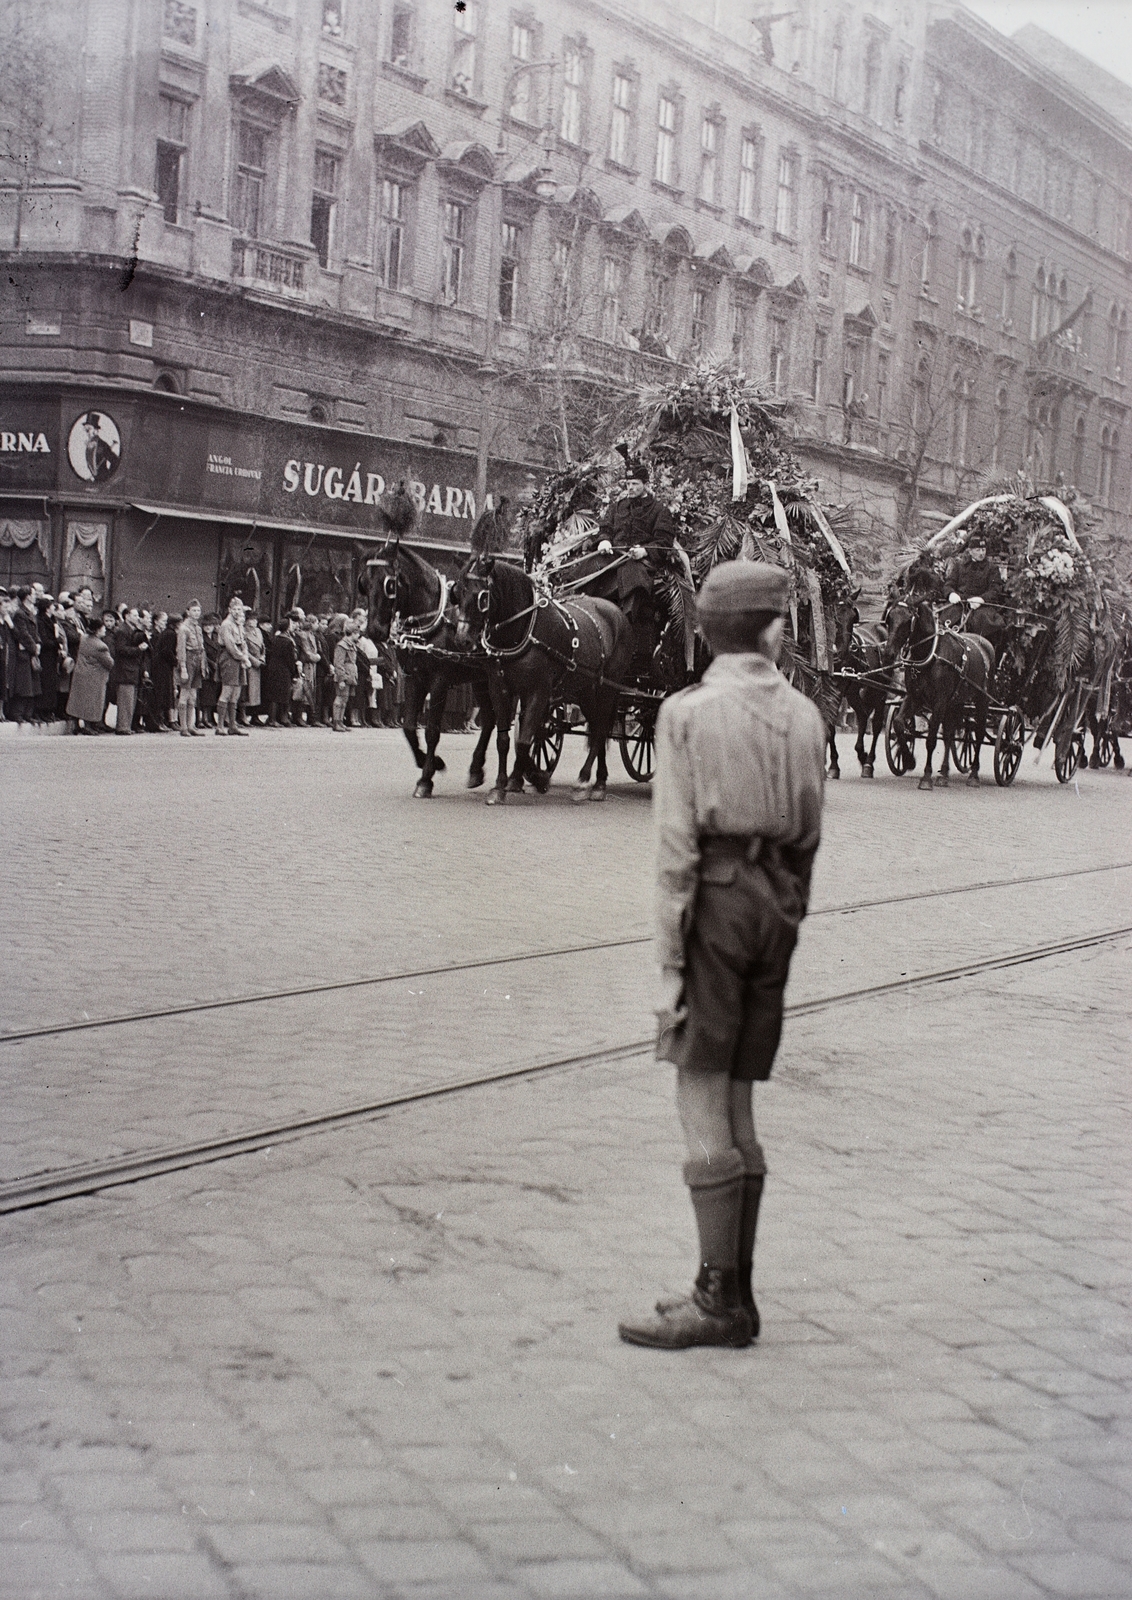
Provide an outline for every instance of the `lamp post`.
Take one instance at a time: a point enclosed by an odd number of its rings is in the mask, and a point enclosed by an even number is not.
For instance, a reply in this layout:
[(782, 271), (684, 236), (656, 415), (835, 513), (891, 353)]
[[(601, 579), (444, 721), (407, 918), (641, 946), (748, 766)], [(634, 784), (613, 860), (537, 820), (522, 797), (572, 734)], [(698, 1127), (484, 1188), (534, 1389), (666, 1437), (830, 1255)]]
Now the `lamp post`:
[[(489, 447), (494, 408), (487, 403), (496, 379), (503, 375), (493, 362), (497, 308), (497, 280), (499, 272), (503, 214), (502, 209), (503, 183), (498, 177), (491, 180), (493, 196), (490, 222), (486, 313), (481, 361), (476, 374), (481, 379), (481, 407), (474, 495), (477, 513), (483, 509), (486, 501)], [(543, 160), (536, 170), (534, 192), (540, 200), (547, 201), (554, 198), (558, 188), (550, 163), (552, 130), (548, 120), (542, 132), (541, 139)], [(552, 57), (544, 62), (520, 62), (509, 76), (504, 93), (504, 107), (510, 108), (515, 82), (522, 74), (555, 67), (557, 61)], [(506, 155), (504, 130), (501, 122), (497, 154)]]

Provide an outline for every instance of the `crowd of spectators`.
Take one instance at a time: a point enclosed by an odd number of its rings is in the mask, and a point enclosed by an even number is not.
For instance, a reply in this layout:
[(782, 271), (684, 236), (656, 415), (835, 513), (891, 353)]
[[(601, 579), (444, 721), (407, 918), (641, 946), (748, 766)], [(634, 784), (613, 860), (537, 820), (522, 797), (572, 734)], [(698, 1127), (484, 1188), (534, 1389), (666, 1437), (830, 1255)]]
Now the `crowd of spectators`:
[(274, 626), (233, 598), (223, 619), (192, 601), (182, 616), (124, 603), (113, 610), (100, 610), (90, 589), (52, 596), (37, 585), (9, 592), (0, 586), (0, 701), (5, 719), (24, 726), (66, 720), (70, 732), (84, 735), (180, 732), (185, 738), (207, 734), (242, 737), (255, 725), (269, 728), (327, 726), (345, 733), (355, 726), (399, 726), (401, 681), (395, 658), (366, 637), (366, 610), (317, 617), (294, 608)]

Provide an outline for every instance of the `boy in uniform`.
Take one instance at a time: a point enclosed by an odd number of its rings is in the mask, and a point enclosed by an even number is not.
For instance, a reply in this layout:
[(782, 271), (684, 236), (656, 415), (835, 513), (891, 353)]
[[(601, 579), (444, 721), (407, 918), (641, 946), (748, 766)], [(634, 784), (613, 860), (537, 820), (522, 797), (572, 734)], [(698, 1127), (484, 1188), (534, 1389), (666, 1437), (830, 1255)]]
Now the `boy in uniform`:
[(766, 563), (731, 561), (714, 568), (698, 597), (697, 618), (714, 657), (701, 682), (665, 700), (658, 721), (654, 809), (657, 833), (657, 951), (662, 983), (657, 1057), (677, 1066), (676, 1102), (689, 1153), (682, 1173), (691, 1195), (700, 1242), (700, 1269), (689, 1299), (658, 1302), (654, 1319), (619, 1324), (622, 1340), (655, 1348), (676, 1349), (697, 1345), (747, 1346), (760, 1330), (751, 1284), (755, 1233), (766, 1168), (752, 1116), (752, 1085), (769, 1077), (781, 1033), (784, 989), (800, 922), (807, 908), (812, 865), (820, 837), (825, 738), (820, 714), (777, 670), (788, 600), (786, 571)]

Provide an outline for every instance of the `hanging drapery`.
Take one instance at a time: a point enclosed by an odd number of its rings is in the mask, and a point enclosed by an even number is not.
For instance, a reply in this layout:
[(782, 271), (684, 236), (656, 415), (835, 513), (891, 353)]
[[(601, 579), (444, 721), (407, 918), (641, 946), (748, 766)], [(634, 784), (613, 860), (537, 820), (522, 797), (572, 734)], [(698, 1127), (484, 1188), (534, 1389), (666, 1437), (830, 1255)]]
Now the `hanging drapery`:
[(66, 529), (64, 565), (69, 563), (72, 552), (77, 544), (83, 548), (97, 547), (100, 564), (104, 572), (106, 565), (106, 544), (108, 524), (104, 522), (67, 521)]
[(38, 519), (4, 519), (0, 524), (0, 547), (15, 548), (27, 551), (33, 544), (37, 544), (46, 565), (50, 566), (50, 532), (48, 522)]

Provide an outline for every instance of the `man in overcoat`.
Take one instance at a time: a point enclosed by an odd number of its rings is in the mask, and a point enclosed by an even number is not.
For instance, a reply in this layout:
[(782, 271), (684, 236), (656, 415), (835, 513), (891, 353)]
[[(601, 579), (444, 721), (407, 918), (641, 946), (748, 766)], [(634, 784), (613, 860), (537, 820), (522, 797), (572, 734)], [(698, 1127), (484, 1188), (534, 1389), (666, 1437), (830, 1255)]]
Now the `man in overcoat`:
[(657, 841), (657, 956), (662, 972), (657, 1057), (676, 1066), (676, 1103), (689, 1154), (682, 1173), (690, 1192), (699, 1237), (700, 1268), (689, 1298), (658, 1302), (656, 1317), (619, 1325), (626, 1342), (669, 1350), (707, 1344), (740, 1347), (750, 1343), (760, 1327), (751, 1284), (754, 1241), (766, 1167), (753, 1119), (752, 1086), (769, 1077), (781, 1034), (784, 990), (799, 926), (808, 905), (812, 864), (820, 837), (825, 739), (820, 713), (778, 673), (789, 585), (784, 569), (764, 563), (729, 561), (715, 568), (701, 590), (696, 616), (715, 657), (700, 683), (666, 699), (658, 718), (654, 807)]

